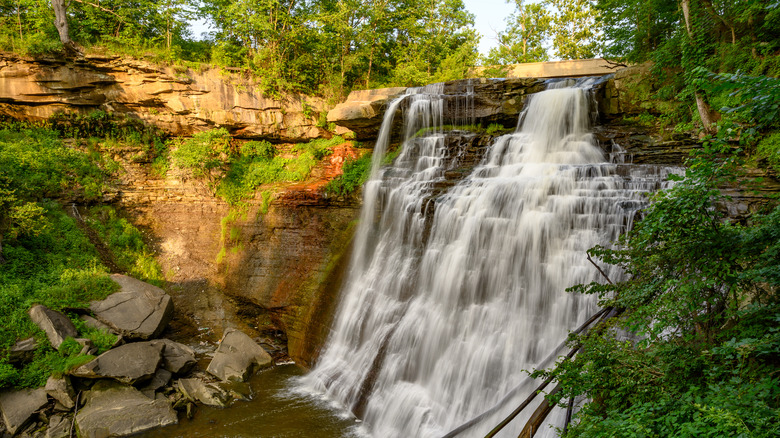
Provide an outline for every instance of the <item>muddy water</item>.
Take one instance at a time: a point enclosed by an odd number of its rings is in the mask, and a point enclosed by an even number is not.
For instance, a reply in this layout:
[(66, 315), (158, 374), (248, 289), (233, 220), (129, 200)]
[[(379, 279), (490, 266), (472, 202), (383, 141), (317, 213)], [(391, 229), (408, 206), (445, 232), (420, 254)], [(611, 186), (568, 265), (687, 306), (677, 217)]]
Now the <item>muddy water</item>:
[(296, 437), (341, 438), (361, 436), (358, 430), (359, 425), (354, 417), (330, 406), (319, 399), (294, 392), (289, 389), (297, 377), (302, 375), (306, 372), (295, 364), (278, 366), (258, 374), (250, 381), (253, 393), (252, 401), (238, 402), (229, 408), (224, 409), (199, 406), (192, 420), (182, 418), (179, 425), (161, 429), (139, 436), (153, 438), (213, 438), (217, 437), (234, 438), (277, 438)]

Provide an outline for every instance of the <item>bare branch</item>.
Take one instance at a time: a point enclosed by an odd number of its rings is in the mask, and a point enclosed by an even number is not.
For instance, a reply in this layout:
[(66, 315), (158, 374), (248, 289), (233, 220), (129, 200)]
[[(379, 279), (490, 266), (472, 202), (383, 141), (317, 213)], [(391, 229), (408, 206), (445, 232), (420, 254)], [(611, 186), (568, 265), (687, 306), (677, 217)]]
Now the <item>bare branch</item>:
[(601, 268), (592, 260), (591, 256), (588, 251), (587, 254), (587, 259), (599, 272), (606, 280), (609, 284), (614, 285), (614, 284), (611, 280)]
[(76, 2), (94, 7), (104, 12), (106, 12), (115, 16), (120, 19), (120, 21), (124, 22), (124, 18), (114, 11), (101, 6), (98, 4), (82, 0), (71, 0)]

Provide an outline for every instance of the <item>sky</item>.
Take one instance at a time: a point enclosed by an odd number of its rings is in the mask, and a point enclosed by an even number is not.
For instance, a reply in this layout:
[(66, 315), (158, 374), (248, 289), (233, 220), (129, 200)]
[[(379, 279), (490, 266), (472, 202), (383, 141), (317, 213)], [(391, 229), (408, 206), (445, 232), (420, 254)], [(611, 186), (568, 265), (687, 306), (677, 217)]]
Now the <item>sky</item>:
[(507, 3), (506, 0), (463, 0), (466, 9), (475, 15), (475, 27), (481, 36), (479, 47), (480, 54), (487, 55), (490, 49), (497, 46), (496, 34), (505, 28), (505, 17), (513, 13), (515, 8), (515, 2)]

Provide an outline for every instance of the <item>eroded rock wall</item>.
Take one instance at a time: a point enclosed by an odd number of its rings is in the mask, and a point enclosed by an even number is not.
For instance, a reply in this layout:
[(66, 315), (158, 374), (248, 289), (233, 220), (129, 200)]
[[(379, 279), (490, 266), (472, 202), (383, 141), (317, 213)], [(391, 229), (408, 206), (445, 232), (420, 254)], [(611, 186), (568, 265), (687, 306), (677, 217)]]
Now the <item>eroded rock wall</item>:
[(30, 59), (7, 53), (0, 53), (0, 115), (27, 120), (43, 120), (58, 112), (86, 113), (95, 110), (126, 114), (163, 128), (175, 136), (188, 136), (200, 131), (221, 127), (228, 129), (232, 135), (243, 138), (260, 138), (275, 141), (303, 141), (321, 137), (327, 133), (317, 125), (319, 114), (326, 110), (324, 100), (290, 93), (275, 99), (265, 95), (247, 74), (206, 67), (199, 71), (177, 66), (162, 66), (141, 60), (110, 56), (87, 56), (75, 59), (64, 59), (53, 57)]
[[(139, 152), (132, 148), (114, 149), (113, 156), (122, 166), (121, 181), (109, 198), (144, 231), (152, 243), (168, 283), (165, 288), (173, 298), (177, 315), (172, 324), (175, 333), (170, 336), (182, 341), (193, 339), (211, 342), (217, 341), (227, 327), (236, 327), (254, 336), (271, 337), (276, 333), (281, 338), (271, 340), (283, 346), (286, 339), (290, 357), (303, 364), (310, 364), (325, 337), (340, 283), (338, 277), (346, 260), (354, 222), (359, 212), (358, 198), (333, 199), (326, 196), (321, 187), (338, 172), (346, 159), (362, 152), (346, 144), (334, 148), (334, 152), (313, 170), (313, 177), (307, 183), (275, 185), (261, 188), (255, 197), (241, 207), (230, 206), (215, 196), (204, 181), (189, 178), (187, 173), (173, 168), (163, 178), (153, 175), (149, 166), (132, 160)], [(269, 202), (262, 200), (264, 190), (272, 194)]]

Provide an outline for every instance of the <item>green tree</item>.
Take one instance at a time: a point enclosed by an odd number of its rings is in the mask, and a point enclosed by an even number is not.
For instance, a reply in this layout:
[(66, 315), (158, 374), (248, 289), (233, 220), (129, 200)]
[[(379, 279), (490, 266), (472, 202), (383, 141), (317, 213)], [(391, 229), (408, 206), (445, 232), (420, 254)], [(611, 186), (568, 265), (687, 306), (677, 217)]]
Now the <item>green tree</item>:
[(673, 36), (680, 19), (679, 6), (677, 0), (598, 0), (595, 5), (598, 12), (599, 22), (604, 32), (603, 56), (630, 62), (644, 62), (652, 52), (658, 49)]
[[(477, 56), (476, 47), (479, 36), (473, 28), (474, 15), (465, 10), (462, 0), (426, 0), (418, 9), (408, 8), (415, 11), (402, 17), (397, 32), (396, 43), (392, 52), (396, 61), (392, 76), (389, 81), (393, 85), (419, 86), (441, 78), (459, 76), (465, 72), (455, 69), (455, 60), (463, 61), (460, 68), (473, 66), (476, 62)], [(450, 58), (443, 67), (442, 62)]]
[(46, 2), (31, 0), (0, 0), (0, 48), (5, 50), (38, 52), (41, 47), (57, 41), (57, 32), (54, 26), (54, 15), (52, 10)]
[(547, 4), (554, 8), (553, 16), (552, 41), (556, 56), (562, 59), (584, 59), (591, 58), (599, 53), (603, 40), (603, 35), (599, 25), (599, 10), (593, 6), (593, 0), (547, 0)]
[(487, 65), (500, 65), (544, 61), (548, 61), (547, 49), (543, 46), (552, 31), (552, 17), (545, 7), (540, 3), (525, 4), (523, 0), (515, 0), (517, 11), (506, 19), (507, 28), (498, 34), (498, 47), (492, 48), (483, 63)]

